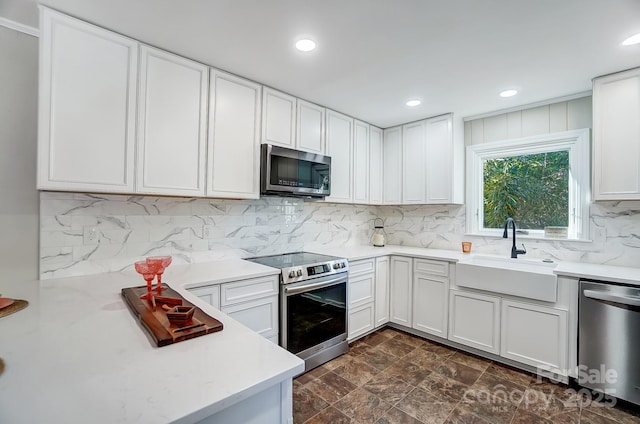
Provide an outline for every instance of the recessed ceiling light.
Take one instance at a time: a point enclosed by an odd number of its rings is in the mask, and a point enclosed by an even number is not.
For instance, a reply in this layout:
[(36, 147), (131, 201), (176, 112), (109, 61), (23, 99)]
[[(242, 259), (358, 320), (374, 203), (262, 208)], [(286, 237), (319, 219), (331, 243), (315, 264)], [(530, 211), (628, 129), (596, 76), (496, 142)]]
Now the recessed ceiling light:
[(295, 45), (297, 49), (304, 52), (308, 52), (314, 50), (316, 46), (316, 44), (313, 40), (309, 39), (302, 39), (298, 41), (297, 41)]
[(420, 105), (421, 103), (421, 101), (417, 99), (413, 99), (406, 102), (406, 106), (411, 107), (415, 107)]
[(629, 37), (622, 42), (622, 45), (627, 46), (631, 45), (640, 44), (640, 33), (634, 35)]
[(518, 92), (517, 90), (511, 89), (510, 90), (506, 90), (501, 92), (500, 95), (502, 97), (511, 97), (517, 94)]

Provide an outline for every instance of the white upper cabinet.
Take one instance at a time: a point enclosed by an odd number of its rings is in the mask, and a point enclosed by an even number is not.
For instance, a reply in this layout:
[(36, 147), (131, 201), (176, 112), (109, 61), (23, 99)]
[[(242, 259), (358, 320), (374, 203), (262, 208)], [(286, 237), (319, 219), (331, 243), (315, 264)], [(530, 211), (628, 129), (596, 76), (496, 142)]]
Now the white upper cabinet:
[(382, 130), (376, 127), (370, 126), (369, 135), (369, 204), (380, 205), (383, 201), (383, 134)]
[(138, 42), (42, 7), (41, 11), (38, 161), (38, 189), (103, 192), (134, 192), (134, 153)]
[(264, 86), (263, 92), (262, 115), (262, 143), (272, 144), (290, 148), (295, 148), (296, 122), (296, 98), (287, 94), (272, 89)]
[(138, 110), (137, 166), (136, 191), (140, 193), (203, 196), (205, 191), (206, 132), (208, 91), (208, 66), (150, 47), (142, 46), (141, 50)]
[(402, 204), (402, 127), (395, 127), (384, 130), (383, 147), (383, 204)]
[(462, 190), (462, 178), (463, 159), (462, 138), (454, 139), (453, 134), (453, 118), (451, 114), (440, 116), (402, 126), (402, 149), (403, 153), (402, 174), (403, 188), (402, 204), (448, 204), (461, 202)]
[(369, 124), (359, 121), (354, 121), (354, 138), (353, 142), (354, 148), (353, 159), (353, 203), (365, 204), (369, 202)]
[(426, 161), (424, 165), (426, 174), (426, 190), (425, 197), (426, 203), (454, 203), (453, 159), (452, 117), (450, 114), (438, 117), (432, 118), (425, 121)]
[(210, 97), (208, 143), (207, 196), (254, 199), (259, 198), (260, 121), (261, 113), (260, 105), (261, 95), (261, 86), (250, 81), (218, 71), (212, 71), (210, 81)]
[(640, 68), (593, 79), (593, 128), (594, 134), (593, 157), (593, 200), (640, 200)]
[(298, 99), (297, 102), (297, 116), (296, 149), (319, 154), (325, 154), (325, 109), (317, 105)]
[(426, 165), (425, 160), (425, 122), (421, 121), (405, 125), (402, 128), (403, 161), (402, 174), (402, 204), (425, 204), (426, 185), (425, 170)]
[(352, 190), (353, 160), (353, 119), (345, 115), (329, 110), (326, 111), (326, 131), (327, 155), (331, 157), (331, 178), (330, 185), (331, 195), (325, 199), (330, 202), (349, 203), (353, 202)]

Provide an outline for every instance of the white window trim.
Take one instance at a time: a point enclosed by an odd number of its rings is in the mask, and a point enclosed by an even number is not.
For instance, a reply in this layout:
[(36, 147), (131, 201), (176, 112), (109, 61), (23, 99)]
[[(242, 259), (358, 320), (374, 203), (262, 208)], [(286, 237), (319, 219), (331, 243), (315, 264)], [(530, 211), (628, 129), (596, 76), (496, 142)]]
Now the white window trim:
[[(483, 207), (482, 200), (483, 186), (483, 160), (491, 159), (499, 157), (524, 155), (538, 153), (545, 151), (569, 150), (569, 216), (570, 222), (568, 240), (587, 240), (589, 236), (589, 209), (591, 192), (590, 187), (590, 129), (582, 129), (569, 131), (469, 146), (467, 147), (466, 164), (466, 230), (469, 235), (502, 237), (502, 229), (482, 229)], [(535, 238), (544, 238), (543, 231), (536, 231), (530, 230), (529, 234)]]

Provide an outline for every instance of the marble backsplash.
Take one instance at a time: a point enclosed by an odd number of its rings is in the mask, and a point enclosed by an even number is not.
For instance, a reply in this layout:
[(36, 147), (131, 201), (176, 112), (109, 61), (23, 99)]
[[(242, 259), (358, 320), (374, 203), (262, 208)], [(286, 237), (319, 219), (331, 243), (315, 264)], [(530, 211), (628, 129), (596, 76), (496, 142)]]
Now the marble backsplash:
[[(389, 244), (458, 250), (462, 240), (472, 241), (474, 253), (509, 254), (511, 241), (500, 238), (465, 236), (464, 206), (455, 205), (429, 206), (373, 206), (336, 204), (289, 198), (265, 197), (258, 200), (232, 200), (40, 192), (40, 277), (47, 278), (81, 275), (129, 269), (135, 261), (151, 255), (172, 255), (175, 263), (196, 263), (234, 257), (245, 257), (297, 251), (316, 247), (367, 244), (372, 234), (374, 218), (384, 218)], [(640, 267), (640, 202), (604, 202), (591, 204), (591, 242), (565, 241), (525, 240), (529, 257), (548, 257), (559, 260)]]

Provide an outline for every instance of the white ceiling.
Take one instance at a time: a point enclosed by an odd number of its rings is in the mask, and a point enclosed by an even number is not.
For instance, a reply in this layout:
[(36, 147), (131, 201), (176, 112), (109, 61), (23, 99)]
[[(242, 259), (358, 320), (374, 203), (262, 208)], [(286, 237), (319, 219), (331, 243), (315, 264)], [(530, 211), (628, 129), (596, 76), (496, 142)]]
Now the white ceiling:
[[(619, 45), (623, 39), (640, 31), (640, 0), (182, 0), (42, 0), (43, 4), (140, 40), (251, 79), (382, 127), (386, 127), (448, 112), (464, 117), (588, 91), (595, 76), (640, 66), (640, 45), (625, 47)], [(30, 25), (37, 26), (37, 9), (33, 0), (1, 0), (0, 15)], [(317, 42), (317, 49), (310, 53), (298, 53), (292, 45), (300, 35), (307, 35)], [(510, 99), (499, 98), (498, 93), (508, 88), (517, 88), (520, 94)], [(413, 110), (403, 105), (409, 98), (420, 98), (424, 103)]]

